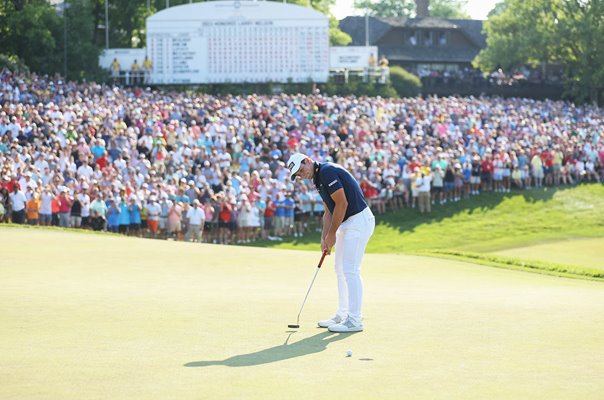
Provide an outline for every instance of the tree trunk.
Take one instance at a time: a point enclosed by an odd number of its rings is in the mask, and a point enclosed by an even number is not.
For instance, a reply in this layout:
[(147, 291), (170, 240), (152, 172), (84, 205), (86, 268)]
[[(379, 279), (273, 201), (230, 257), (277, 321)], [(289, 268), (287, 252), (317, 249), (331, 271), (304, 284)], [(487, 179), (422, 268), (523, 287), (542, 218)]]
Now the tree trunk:
[(429, 0), (415, 0), (416, 6), (416, 16), (419, 17), (429, 17)]

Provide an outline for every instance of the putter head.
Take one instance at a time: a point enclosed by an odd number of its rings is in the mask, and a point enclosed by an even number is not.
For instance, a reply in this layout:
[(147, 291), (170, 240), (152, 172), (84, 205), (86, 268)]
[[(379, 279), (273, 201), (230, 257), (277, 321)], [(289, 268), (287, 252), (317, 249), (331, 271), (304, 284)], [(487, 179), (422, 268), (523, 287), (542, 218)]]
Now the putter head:
[(288, 328), (292, 328), (297, 329), (301, 326), (297, 325), (288, 325)]

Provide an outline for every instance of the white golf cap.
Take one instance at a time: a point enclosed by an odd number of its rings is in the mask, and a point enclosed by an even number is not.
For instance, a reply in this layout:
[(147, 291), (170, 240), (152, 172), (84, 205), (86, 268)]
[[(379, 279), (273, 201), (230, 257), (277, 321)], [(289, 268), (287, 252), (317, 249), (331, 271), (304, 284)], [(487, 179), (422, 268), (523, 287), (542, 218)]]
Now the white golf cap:
[(308, 157), (301, 153), (294, 153), (294, 154), (290, 156), (289, 161), (288, 159), (287, 167), (290, 171), (290, 177), (292, 181), (295, 180), (295, 175), (299, 170), (301, 166), (302, 161)]

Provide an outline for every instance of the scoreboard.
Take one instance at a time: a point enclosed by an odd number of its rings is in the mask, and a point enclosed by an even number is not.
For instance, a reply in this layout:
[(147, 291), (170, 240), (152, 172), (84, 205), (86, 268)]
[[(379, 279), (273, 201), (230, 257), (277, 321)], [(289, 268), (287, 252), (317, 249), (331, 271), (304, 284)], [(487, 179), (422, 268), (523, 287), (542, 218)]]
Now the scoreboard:
[(271, 82), (327, 82), (329, 70), (329, 29), (327, 17), (311, 9), (299, 6), (274, 2), (236, 1), (213, 1), (179, 6), (161, 11), (147, 19), (147, 54), (154, 64), (149, 83), (160, 84)]

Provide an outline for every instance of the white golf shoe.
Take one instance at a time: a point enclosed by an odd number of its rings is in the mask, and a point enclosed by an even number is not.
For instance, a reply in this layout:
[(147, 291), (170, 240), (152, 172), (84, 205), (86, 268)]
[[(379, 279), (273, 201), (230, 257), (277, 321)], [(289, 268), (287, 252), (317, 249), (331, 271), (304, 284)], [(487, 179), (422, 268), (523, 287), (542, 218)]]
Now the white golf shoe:
[(329, 319), (321, 321), (318, 322), (318, 326), (322, 328), (329, 328), (330, 326), (344, 322), (344, 318), (338, 315), (335, 315), (335, 316)]
[(356, 323), (349, 318), (347, 318), (344, 322), (335, 324), (329, 326), (329, 331), (338, 333), (357, 332), (363, 331), (363, 323)]

